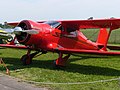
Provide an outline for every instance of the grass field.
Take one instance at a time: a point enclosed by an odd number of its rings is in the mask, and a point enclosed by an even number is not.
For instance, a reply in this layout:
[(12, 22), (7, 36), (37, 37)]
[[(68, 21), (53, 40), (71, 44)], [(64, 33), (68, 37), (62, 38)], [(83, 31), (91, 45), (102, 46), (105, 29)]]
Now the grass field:
[[(93, 41), (96, 41), (99, 33), (99, 29), (86, 29), (84, 30), (85, 29), (81, 30), (87, 38)], [(120, 44), (120, 37), (119, 39), (120, 35), (120, 29), (116, 29), (118, 30), (113, 30), (111, 33), (108, 43)], [(109, 30), (108, 29), (108, 31), (109, 31)]]
[[(51, 90), (120, 90), (120, 81), (119, 79), (114, 81), (104, 82), (89, 83), (82, 83), (84, 82), (90, 82), (102, 80), (107, 80), (117, 78), (119, 78), (120, 74), (120, 61), (119, 57), (105, 57), (85, 56), (86, 55), (78, 56), (71, 56), (69, 60), (71, 60), (70, 61), (66, 68), (62, 70), (60, 70), (53, 68), (53, 61), (57, 58), (57, 54), (53, 53), (48, 53), (37, 58), (33, 59), (33, 64), (28, 66), (23, 66), (20, 61), (19, 59), (22, 55), (26, 53), (26, 51), (24, 50), (6, 49), (0, 49), (0, 57), (2, 57), (4, 61), (7, 65), (10, 70), (11, 73), (10, 74), (11, 76), (19, 78), (25, 80), (37, 82), (41, 82), (39, 83), (35, 84), (41, 87), (46, 87), (50, 89)], [(42, 82), (49, 83), (81, 83), (83, 84), (52, 84), (52, 85), (40, 83)], [(5, 69), (1, 64), (0, 66), (0, 71), (1, 73), (5, 73)]]

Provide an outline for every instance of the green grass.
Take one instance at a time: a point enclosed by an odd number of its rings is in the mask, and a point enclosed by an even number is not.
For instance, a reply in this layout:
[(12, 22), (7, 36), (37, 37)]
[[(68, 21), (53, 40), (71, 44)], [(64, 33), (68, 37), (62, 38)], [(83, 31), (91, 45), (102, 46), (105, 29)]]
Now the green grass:
[[(81, 30), (87, 38), (91, 40), (96, 42), (99, 32), (99, 29), (86, 29), (84, 30), (85, 29)], [(112, 43), (117, 44), (119, 43), (120, 45), (120, 37), (119, 39), (120, 35), (120, 29), (116, 29), (118, 30), (114, 30), (112, 31), (110, 36), (109, 39), (108, 43)], [(108, 29), (108, 31), (109, 31), (109, 30)]]
[[(53, 62), (58, 56), (57, 54), (53, 53), (48, 53), (37, 58), (33, 59), (33, 64), (28, 66), (23, 66), (21, 63), (19, 58), (27, 52), (24, 50), (6, 49), (0, 49), (0, 57), (2, 57), (4, 61), (7, 65), (11, 72), (10, 74), (11, 76), (19, 78), (25, 80), (37, 82), (44, 82), (63, 83), (68, 83), (85, 82), (89, 82), (103, 80), (110, 79), (119, 78), (120, 74), (120, 59), (117, 57), (94, 57), (87, 55), (88, 56), (83, 55), (77, 56), (71, 56), (69, 60), (70, 61), (66, 68), (62, 70), (60, 70), (53, 68)], [(51, 89), (52, 90), (120, 90), (120, 81), (118, 80), (114, 81), (106, 82), (93, 83), (89, 84), (69, 85), (62, 85), (64, 84), (59, 85), (53, 84), (54, 85), (39, 84), (41, 83), (36, 84), (41, 87), (46, 87)], [(1, 73), (5, 73), (5, 69), (1, 64), (0, 66), (0, 71)]]

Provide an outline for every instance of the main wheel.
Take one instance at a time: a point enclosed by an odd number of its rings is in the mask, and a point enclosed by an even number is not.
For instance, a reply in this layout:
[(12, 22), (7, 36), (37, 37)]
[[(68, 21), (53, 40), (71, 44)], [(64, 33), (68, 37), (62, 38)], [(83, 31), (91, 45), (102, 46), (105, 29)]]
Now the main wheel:
[(28, 65), (32, 63), (32, 60), (31, 56), (27, 55), (23, 55), (21, 59), (23, 65)]
[(58, 69), (63, 69), (61, 70), (65, 69), (65, 66), (59, 65), (56, 64), (56, 61), (53, 61), (53, 68)]

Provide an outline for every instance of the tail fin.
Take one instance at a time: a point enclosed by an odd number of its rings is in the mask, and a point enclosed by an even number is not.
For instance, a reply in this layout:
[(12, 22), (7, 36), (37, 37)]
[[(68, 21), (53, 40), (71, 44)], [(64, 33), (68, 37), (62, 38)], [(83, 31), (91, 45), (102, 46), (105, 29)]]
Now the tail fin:
[(106, 28), (101, 28), (99, 34), (98, 33), (98, 38), (96, 42), (96, 43), (104, 45), (106, 44), (108, 36), (108, 33)]

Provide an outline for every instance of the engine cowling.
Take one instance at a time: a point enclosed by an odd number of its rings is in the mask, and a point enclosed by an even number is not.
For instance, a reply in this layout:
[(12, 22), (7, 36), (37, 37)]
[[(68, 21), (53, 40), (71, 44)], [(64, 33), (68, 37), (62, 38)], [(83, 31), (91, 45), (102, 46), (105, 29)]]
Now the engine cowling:
[[(18, 25), (18, 27), (21, 27), (23, 31), (24, 30), (31, 30), (36, 28), (34, 27), (39, 27), (40, 24), (37, 23), (29, 20), (25, 20), (21, 21)], [(21, 44), (25, 44), (30, 40), (31, 36), (31, 35), (25, 32), (21, 32), (21, 34), (20, 35), (16, 35), (17, 39)]]

